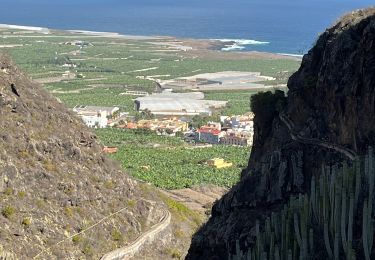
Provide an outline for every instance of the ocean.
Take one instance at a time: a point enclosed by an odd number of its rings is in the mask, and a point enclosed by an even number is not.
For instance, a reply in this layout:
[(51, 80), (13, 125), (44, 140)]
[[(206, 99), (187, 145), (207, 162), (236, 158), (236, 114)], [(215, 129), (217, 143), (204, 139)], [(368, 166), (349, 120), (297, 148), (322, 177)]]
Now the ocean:
[(1, 15), (0, 23), (44, 27), (55, 29), (69, 29), (114, 32), (133, 35), (146, 35), (171, 36), (204, 39), (219, 39), (223, 41), (235, 41), (223, 50), (230, 51), (249, 51), (253, 50), (280, 53), (303, 54), (313, 45), (319, 34), (332, 24), (343, 14), (354, 9), (366, 7), (373, 4), (373, 0), (209, 0), (65, 0), (61, 1), (41, 0), (0, 0)]

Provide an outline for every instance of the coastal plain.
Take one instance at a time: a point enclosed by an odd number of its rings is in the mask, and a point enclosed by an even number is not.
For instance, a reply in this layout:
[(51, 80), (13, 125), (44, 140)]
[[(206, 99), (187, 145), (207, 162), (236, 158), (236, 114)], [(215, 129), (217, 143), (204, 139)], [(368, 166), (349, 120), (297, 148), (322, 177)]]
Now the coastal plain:
[[(226, 45), (219, 41), (207, 40), (181, 39), (169, 37), (127, 36), (111, 33), (102, 33), (82, 31), (60, 31), (34, 27), (0, 25), (0, 52), (9, 55), (21, 69), (59, 101), (71, 109), (77, 105), (96, 106), (118, 106), (122, 113), (129, 113), (129, 117), (141, 114), (134, 110), (134, 100), (138, 95), (127, 95), (126, 93), (142, 92), (153, 93), (157, 86), (156, 82), (162, 85), (203, 76), (212, 80), (225, 79), (228, 85), (212, 85), (208, 88), (202, 89), (189, 88), (173, 89), (178, 92), (199, 91), (204, 93), (206, 99), (228, 101), (228, 106), (215, 112), (212, 116), (196, 118), (192, 123), (196, 125), (210, 121), (218, 121), (221, 115), (242, 115), (250, 111), (250, 96), (260, 91), (284, 88), (287, 79), (299, 66), (300, 58), (275, 54), (252, 52), (229, 52), (221, 51)], [(208, 216), (213, 203), (238, 181), (242, 169), (246, 167), (251, 147), (216, 145), (197, 146), (184, 142), (180, 136), (160, 136), (152, 132), (126, 129), (104, 128), (92, 130), (102, 145), (118, 147), (118, 152), (109, 156), (120, 164), (126, 173), (139, 181), (141, 191), (147, 194), (152, 194), (164, 202), (172, 216), (171, 225), (172, 243), (163, 244), (150, 247), (142, 253), (142, 259), (171, 259), (183, 257), (187, 252), (192, 235)], [(93, 246), (87, 248), (85, 235), (67, 239), (64, 245), (74, 243), (82, 255), (96, 254)], [(230, 168), (218, 169), (209, 166), (204, 162), (219, 156), (234, 165)], [(113, 249), (120, 247), (129, 240), (122, 239), (119, 226), (111, 232)], [(109, 180), (103, 186), (110, 191), (115, 188), (115, 183)], [(1, 68), (1, 72), (7, 74), (7, 68)], [(134, 202), (129, 200), (128, 204), (132, 206)], [(21, 90), (20, 97), (24, 96)], [(61, 124), (62, 129), (66, 126)]]
[[(0, 25), (0, 51), (8, 54), (33, 80), (43, 84), (46, 89), (61, 102), (72, 109), (75, 105), (118, 106), (122, 112), (127, 112), (131, 115), (138, 114), (134, 109), (134, 99), (138, 96), (124, 95), (125, 91), (140, 91), (151, 93), (155, 90), (155, 82), (170, 82), (180, 78), (193, 78), (197, 75), (216, 73), (222, 78), (227, 76), (230, 87), (200, 89), (208, 99), (228, 101), (228, 105), (224, 108), (205, 120), (217, 120), (220, 115), (239, 115), (250, 111), (250, 96), (259, 91), (285, 87), (287, 78), (298, 68), (300, 61), (298, 57), (256, 52), (231, 52), (221, 51), (226, 45), (222, 42), (213, 40), (183, 39), (155, 36), (130, 36), (111, 33), (80, 31), (61, 31), (35, 27)], [(166, 137), (148, 133), (140, 135), (133, 131), (107, 128), (94, 131), (105, 145), (114, 145), (119, 147), (119, 153), (111, 156), (119, 161), (127, 172), (136, 178), (166, 189), (177, 189), (188, 188), (199, 185), (212, 184), (228, 188), (238, 181), (240, 173), (247, 163), (249, 148), (217, 146), (193, 150), (178, 137)], [(227, 157), (233, 161), (233, 167), (223, 170), (209, 168), (199, 163), (215, 157)], [(141, 168), (147, 161), (154, 165), (148, 172)], [(250, 74), (249, 82), (243, 76)], [(192, 89), (180, 89), (179, 91), (192, 91)], [(242, 85), (250, 82), (245, 89)], [(186, 171), (188, 163), (190, 171)]]

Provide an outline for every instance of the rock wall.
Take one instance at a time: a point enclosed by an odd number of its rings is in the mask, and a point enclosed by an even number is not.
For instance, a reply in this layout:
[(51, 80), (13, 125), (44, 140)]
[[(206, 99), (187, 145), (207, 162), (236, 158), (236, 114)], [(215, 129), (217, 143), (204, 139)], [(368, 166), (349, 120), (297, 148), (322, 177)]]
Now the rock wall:
[[(137, 182), (125, 174), (116, 163), (107, 158), (102, 151), (103, 147), (92, 132), (62, 104), (26, 76), (5, 56), (0, 56), (0, 244), (19, 259), (30, 259), (41, 253), (40, 257), (44, 259), (97, 258), (112, 250), (119, 239), (118, 233), (123, 235), (121, 243), (135, 239), (142, 230), (141, 223), (149, 214), (149, 205), (139, 199), (148, 195), (140, 189)], [(128, 205), (130, 208), (105, 221), (95, 228), (72, 239), (65, 240)]]
[[(263, 123), (262, 113), (256, 113), (254, 144), (247, 169), (243, 170), (240, 182), (213, 207), (211, 218), (194, 236), (187, 259), (226, 259), (253, 246), (257, 235), (256, 222), (265, 220), (276, 212), (280, 212), (293, 196), (300, 194), (309, 194), (312, 177), (319, 179), (322, 173), (322, 166), (331, 165), (350, 160), (342, 151), (348, 151), (356, 155), (363, 155), (369, 146), (375, 143), (375, 8), (356, 11), (343, 17), (336, 25), (326, 31), (320, 36), (315, 45), (304, 57), (300, 68), (288, 81), (287, 103), (276, 110), (267, 124)], [(318, 237), (314, 240), (319, 245), (323, 239)]]

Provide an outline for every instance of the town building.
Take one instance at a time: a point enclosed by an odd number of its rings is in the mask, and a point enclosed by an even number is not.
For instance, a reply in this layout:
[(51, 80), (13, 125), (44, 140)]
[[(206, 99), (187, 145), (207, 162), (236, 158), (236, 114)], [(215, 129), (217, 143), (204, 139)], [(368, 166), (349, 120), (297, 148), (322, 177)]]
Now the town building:
[(224, 136), (220, 138), (220, 144), (226, 145), (245, 146), (250, 146), (252, 145), (253, 137), (250, 133), (230, 132), (227, 132)]
[(62, 43), (59, 43), (65, 45), (77, 46), (84, 47), (89, 46), (93, 46), (93, 44), (89, 42), (78, 40), (75, 40), (66, 42)]
[(186, 132), (188, 129), (188, 123), (177, 119), (178, 118), (174, 118), (170, 119), (165, 119), (161, 120), (157, 119), (147, 120), (140, 120), (137, 122), (128, 122), (123, 126), (119, 126), (120, 128), (135, 129), (147, 129), (151, 131), (155, 131), (157, 134), (164, 135), (174, 135), (179, 132)]
[(225, 132), (221, 130), (221, 124), (216, 122), (208, 122), (206, 125), (202, 126), (197, 130), (196, 135), (196, 140), (199, 142), (203, 142), (213, 144), (219, 144), (220, 140), (220, 138), (224, 136)]
[(253, 128), (253, 124), (254, 114), (251, 112), (244, 115), (228, 116), (221, 116), (220, 118), (223, 125), (223, 126), (232, 128), (236, 128), (249, 129), (249, 130)]
[(108, 123), (108, 119), (107, 116), (106, 111), (99, 111), (94, 114), (84, 114), (80, 115), (80, 116), (82, 120), (88, 127), (95, 128), (106, 128)]
[(167, 92), (163, 92), (161, 93), (155, 93), (151, 95), (143, 97), (138, 97), (135, 101), (135, 110), (140, 111), (149, 110), (154, 116), (179, 116), (212, 115), (212, 110), (222, 108), (227, 105), (227, 101), (204, 100), (204, 93), (200, 92), (175, 93)]
[(108, 107), (88, 106), (84, 106), (80, 105), (74, 107), (73, 110), (79, 116), (88, 127), (97, 128), (103, 128), (107, 127), (108, 123), (108, 119), (114, 118), (118, 116), (119, 114), (119, 108), (117, 107)]
[(220, 137), (221, 139), (224, 135), (224, 132), (221, 131), (217, 129), (209, 128), (199, 128), (197, 131), (196, 138), (197, 136), (197, 141), (212, 144), (219, 144), (220, 142)]

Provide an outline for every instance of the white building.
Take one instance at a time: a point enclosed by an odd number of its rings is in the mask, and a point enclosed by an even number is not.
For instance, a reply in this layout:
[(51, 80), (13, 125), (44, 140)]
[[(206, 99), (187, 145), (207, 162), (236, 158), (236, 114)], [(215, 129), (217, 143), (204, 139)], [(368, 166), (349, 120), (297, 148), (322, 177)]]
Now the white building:
[(108, 120), (106, 111), (101, 111), (94, 115), (81, 115), (81, 117), (83, 121), (88, 127), (97, 128), (106, 128), (108, 123)]
[(207, 115), (212, 115), (212, 109), (216, 109), (221, 108), (226, 106), (227, 101), (204, 100), (204, 94), (201, 92), (175, 93), (165, 92), (167, 93), (154, 94), (144, 97), (140, 97), (135, 100), (135, 109), (138, 111), (149, 110), (152, 114), (157, 115), (182, 116)]
[(109, 107), (87, 106), (83, 106), (79, 105), (81, 106), (74, 106), (73, 111), (77, 113), (78, 116), (82, 118), (83, 121), (87, 126), (95, 128), (103, 128), (107, 127), (108, 123), (108, 119), (116, 117), (119, 113), (119, 108), (117, 107)]

